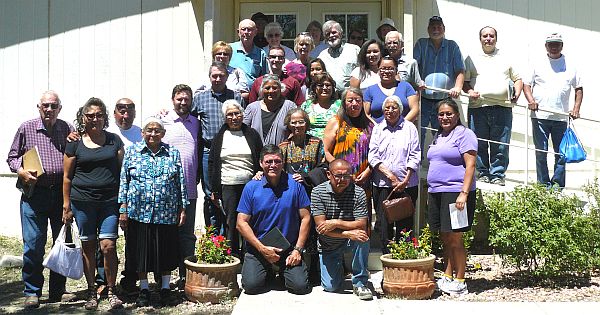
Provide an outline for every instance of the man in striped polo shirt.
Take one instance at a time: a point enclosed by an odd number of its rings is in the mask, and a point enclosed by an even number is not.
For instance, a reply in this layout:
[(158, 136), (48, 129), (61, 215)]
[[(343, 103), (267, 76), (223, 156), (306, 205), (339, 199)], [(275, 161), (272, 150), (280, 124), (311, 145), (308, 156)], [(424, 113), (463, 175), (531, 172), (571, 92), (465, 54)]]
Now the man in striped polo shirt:
[(321, 277), (321, 284), (325, 291), (332, 292), (340, 290), (344, 279), (343, 256), (345, 251), (351, 251), (353, 256), (352, 261), (352, 283), (354, 293), (362, 300), (372, 300), (372, 294), (368, 286), (368, 272), (367, 267), (369, 251), (369, 237), (367, 233), (367, 212), (365, 191), (360, 187), (354, 184), (350, 164), (346, 161), (339, 158), (330, 163), (327, 173), (329, 181), (321, 184), (313, 189), (311, 197), (311, 209), (319, 236), (318, 243), (320, 255)]

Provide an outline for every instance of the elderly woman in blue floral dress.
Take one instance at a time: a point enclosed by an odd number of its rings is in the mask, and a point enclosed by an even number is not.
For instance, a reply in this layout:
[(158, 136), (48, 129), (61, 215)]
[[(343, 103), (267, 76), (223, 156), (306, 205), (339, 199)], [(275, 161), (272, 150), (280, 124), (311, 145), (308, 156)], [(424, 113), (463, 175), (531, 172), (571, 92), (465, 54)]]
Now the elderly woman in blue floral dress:
[(179, 151), (160, 141), (166, 133), (161, 121), (155, 118), (149, 118), (144, 122), (142, 132), (143, 140), (129, 147), (125, 153), (120, 179), (119, 200), (121, 204), (119, 223), (122, 228), (127, 230), (126, 252), (128, 252), (127, 268), (138, 271), (140, 283), (140, 293), (136, 302), (137, 306), (147, 306), (151, 303), (147, 277), (148, 271), (161, 274), (160, 302), (164, 305), (170, 305), (174, 303), (169, 286), (171, 271), (178, 267), (180, 254), (178, 247), (178, 229), (185, 221), (185, 207), (187, 203), (186, 185)]

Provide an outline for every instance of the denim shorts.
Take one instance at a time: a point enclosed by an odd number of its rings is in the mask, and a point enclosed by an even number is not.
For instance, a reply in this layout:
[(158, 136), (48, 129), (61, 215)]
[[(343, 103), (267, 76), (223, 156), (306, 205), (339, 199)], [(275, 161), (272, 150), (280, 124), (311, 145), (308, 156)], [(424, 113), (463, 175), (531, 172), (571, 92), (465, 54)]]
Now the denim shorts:
[(118, 232), (119, 204), (114, 201), (79, 201), (71, 200), (71, 206), (77, 226), (79, 230), (81, 241), (88, 241), (98, 239), (118, 239)]

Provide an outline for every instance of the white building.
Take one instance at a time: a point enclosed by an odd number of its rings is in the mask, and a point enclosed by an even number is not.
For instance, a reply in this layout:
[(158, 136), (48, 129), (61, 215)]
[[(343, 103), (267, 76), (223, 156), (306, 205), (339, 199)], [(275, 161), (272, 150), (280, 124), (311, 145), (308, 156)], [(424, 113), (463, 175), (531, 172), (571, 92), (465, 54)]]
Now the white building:
[[(544, 35), (561, 31), (565, 42), (563, 53), (578, 62), (585, 81), (582, 116), (594, 118), (597, 111), (595, 105), (600, 99), (593, 91), (599, 80), (594, 74), (600, 72), (600, 65), (595, 59), (600, 43), (600, 21), (592, 15), (600, 10), (600, 2), (589, 0), (476, 0), (466, 1), (404, 0), (314, 0), (310, 1), (228, 0), (0, 0), (0, 117), (6, 117), (0, 127), (0, 157), (5, 158), (17, 127), (23, 121), (37, 115), (35, 105), (43, 90), (52, 89), (59, 93), (63, 102), (62, 119), (72, 121), (77, 108), (92, 96), (103, 98), (111, 111), (115, 100), (129, 96), (138, 106), (137, 122), (160, 109), (170, 107), (171, 88), (178, 83), (186, 83), (194, 88), (206, 73), (212, 43), (218, 40), (235, 41), (238, 21), (260, 11), (285, 23), (284, 39), (293, 39), (312, 19), (322, 21), (334, 16), (351, 27), (357, 24), (366, 29), (369, 38), (376, 38), (375, 30), (382, 17), (392, 17), (405, 37), (406, 51), (410, 56), (415, 39), (427, 36), (426, 29), (429, 17), (439, 14), (445, 21), (447, 38), (457, 41), (464, 55), (479, 48), (478, 32), (481, 27), (491, 25), (498, 30), (498, 46), (513, 53), (520, 70), (524, 70), (530, 60), (544, 57)], [(526, 159), (525, 150), (514, 148), (511, 152), (510, 177), (521, 179), (527, 160), (531, 171), (528, 177), (535, 179), (533, 153)], [(590, 178), (597, 173), (597, 163), (587, 161), (575, 166), (568, 165), (567, 186), (577, 187), (582, 177)], [(598, 125), (578, 120), (577, 128), (591, 158), (599, 160), (595, 135)], [(524, 145), (527, 121), (523, 110), (515, 108), (513, 143)], [(9, 174), (7, 165), (3, 162), (0, 166), (0, 174)]]

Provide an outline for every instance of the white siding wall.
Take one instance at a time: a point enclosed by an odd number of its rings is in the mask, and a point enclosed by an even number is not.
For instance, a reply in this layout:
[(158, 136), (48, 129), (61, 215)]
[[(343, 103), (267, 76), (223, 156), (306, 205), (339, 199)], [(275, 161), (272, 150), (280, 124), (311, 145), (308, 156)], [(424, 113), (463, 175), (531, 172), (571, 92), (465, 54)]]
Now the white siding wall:
[[(204, 73), (203, 46), (192, 2), (173, 0), (108, 0), (104, 1), (84, 0), (53, 0), (47, 1), (25, 0), (14, 1), (2, 0), (0, 4), (0, 116), (5, 118), (0, 127), (0, 160), (4, 161), (16, 130), (20, 123), (37, 115), (35, 106), (42, 92), (47, 89), (56, 90), (61, 97), (63, 108), (59, 118), (72, 122), (76, 111), (89, 97), (94, 96), (103, 99), (111, 112), (117, 99), (129, 96), (138, 106), (136, 123), (140, 124), (142, 119), (162, 108), (170, 108), (171, 87), (180, 83), (190, 84), (193, 89)], [(0, 174), (9, 172), (6, 163), (0, 163)]]
[[(515, 65), (523, 76), (528, 72), (530, 61), (545, 57), (545, 36), (553, 32), (562, 32), (564, 43), (563, 52), (570, 62), (575, 64), (584, 79), (584, 97), (581, 110), (581, 116), (597, 119), (599, 110), (596, 105), (600, 99), (594, 88), (600, 84), (600, 79), (596, 74), (600, 72), (600, 63), (596, 62), (597, 53), (600, 48), (600, 20), (593, 18), (592, 12), (600, 12), (600, 2), (589, 0), (576, 1), (558, 0), (486, 0), (452, 1), (418, 0), (414, 2), (415, 7), (414, 28), (415, 38), (428, 37), (427, 32), (428, 19), (433, 15), (440, 15), (444, 20), (446, 28), (446, 38), (457, 41), (465, 58), (469, 52), (476, 52), (481, 50), (477, 32), (484, 26), (489, 25), (498, 29), (498, 47), (514, 56)], [(600, 129), (600, 124), (577, 120), (576, 125), (578, 133), (591, 158), (600, 160), (596, 130)], [(567, 186), (575, 187), (598, 174), (598, 163), (588, 161), (578, 164), (568, 164)], [(512, 177), (523, 181), (522, 171), (525, 167), (525, 161), (529, 162), (529, 178), (535, 181), (535, 160), (532, 150), (527, 160), (523, 149), (512, 149), (509, 170), (515, 172)], [(524, 109), (515, 108), (513, 126), (513, 143), (523, 145), (527, 119)], [(526, 101), (523, 95), (518, 103), (526, 105)], [(554, 160), (549, 156), (549, 163)], [(530, 139), (530, 147), (534, 144)], [(571, 103), (574, 97), (572, 92)]]

